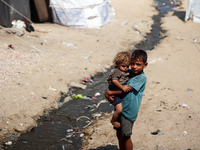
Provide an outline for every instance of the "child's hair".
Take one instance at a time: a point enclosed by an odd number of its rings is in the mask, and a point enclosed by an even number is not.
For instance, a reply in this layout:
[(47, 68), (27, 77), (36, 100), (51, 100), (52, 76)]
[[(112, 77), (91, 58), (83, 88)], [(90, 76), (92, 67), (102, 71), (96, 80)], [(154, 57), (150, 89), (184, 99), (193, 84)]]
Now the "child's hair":
[(136, 59), (142, 60), (145, 64), (147, 61), (147, 54), (144, 50), (140, 49), (136, 49), (138, 50), (133, 51), (131, 58), (131, 60), (138, 60)]
[(118, 65), (124, 62), (130, 62), (131, 58), (131, 54), (128, 52), (119, 52), (115, 57), (113, 61), (114, 64), (117, 65)]

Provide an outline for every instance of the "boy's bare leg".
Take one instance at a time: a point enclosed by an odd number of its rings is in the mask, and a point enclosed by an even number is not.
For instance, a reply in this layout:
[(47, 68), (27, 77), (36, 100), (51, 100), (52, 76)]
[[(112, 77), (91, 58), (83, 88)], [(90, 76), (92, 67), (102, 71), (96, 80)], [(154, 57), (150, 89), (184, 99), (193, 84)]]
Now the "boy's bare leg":
[(116, 131), (117, 133), (116, 132), (118, 140), (120, 150), (133, 150), (133, 145), (131, 139), (131, 137), (129, 136), (122, 136), (121, 131), (122, 130), (118, 130)]
[(121, 130), (117, 130), (116, 133), (118, 139), (119, 147), (120, 150), (125, 150), (125, 145), (122, 134), (121, 135)]
[(133, 150), (133, 144), (131, 140), (131, 137), (129, 136), (124, 136), (123, 139), (125, 147), (126, 150)]
[(119, 128), (121, 126), (119, 122), (117, 122), (117, 119), (119, 115), (122, 111), (123, 107), (122, 109), (122, 104), (120, 103), (116, 105), (115, 106), (115, 112), (114, 112), (112, 117), (111, 122), (112, 123), (114, 127)]

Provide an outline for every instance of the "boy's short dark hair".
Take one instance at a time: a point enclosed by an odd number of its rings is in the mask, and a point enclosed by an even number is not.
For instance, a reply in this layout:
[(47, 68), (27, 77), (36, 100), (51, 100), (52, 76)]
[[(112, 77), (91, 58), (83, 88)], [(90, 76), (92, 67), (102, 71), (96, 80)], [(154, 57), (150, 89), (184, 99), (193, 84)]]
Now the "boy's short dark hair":
[(136, 49), (138, 50), (134, 50), (131, 56), (131, 60), (138, 60), (136, 59), (142, 60), (145, 64), (147, 61), (147, 53), (145, 51), (141, 49)]

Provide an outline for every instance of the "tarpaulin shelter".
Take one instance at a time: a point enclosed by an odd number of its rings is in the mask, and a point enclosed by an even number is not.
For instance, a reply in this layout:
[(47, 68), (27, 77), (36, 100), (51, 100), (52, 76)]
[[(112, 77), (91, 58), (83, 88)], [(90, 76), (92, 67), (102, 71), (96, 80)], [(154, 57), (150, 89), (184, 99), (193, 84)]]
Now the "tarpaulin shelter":
[(189, 0), (188, 3), (188, 5), (185, 17), (185, 21), (186, 21), (190, 18), (194, 19), (193, 20), (193, 22), (197, 22), (200, 23), (200, 0)]
[[(25, 17), (30, 19), (30, 7), (29, 0), (3, 0), (5, 1), (0, 0), (0, 25), (4, 26), (5, 27), (10, 27), (12, 26), (11, 22), (14, 20), (22, 20), (24, 15)], [(8, 4), (5, 4), (6, 3)], [(15, 11), (16, 10), (18, 11)]]
[(105, 0), (50, 0), (50, 6), (52, 9), (53, 22), (63, 25), (84, 28), (97, 28), (110, 22), (114, 15), (114, 10), (111, 5), (109, 1)]
[(0, 25), (7, 27), (11, 27), (12, 26), (11, 22), (14, 20), (22, 20), (25, 18), (30, 22), (43, 22), (52, 21), (59, 24), (69, 26), (84, 28), (97, 28), (110, 22), (110, 21), (114, 16), (114, 10), (110, 4), (109, 0), (0, 0)]

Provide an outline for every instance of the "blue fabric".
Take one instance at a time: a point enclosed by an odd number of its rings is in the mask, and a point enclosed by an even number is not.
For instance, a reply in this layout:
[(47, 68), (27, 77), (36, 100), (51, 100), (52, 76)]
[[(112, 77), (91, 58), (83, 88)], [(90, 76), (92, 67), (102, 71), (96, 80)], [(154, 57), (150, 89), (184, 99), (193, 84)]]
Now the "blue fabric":
[(115, 106), (116, 105), (120, 103), (121, 103), (122, 99), (118, 96), (114, 96), (114, 102), (112, 103), (111, 104)]
[(127, 85), (129, 85), (133, 87), (133, 90), (126, 94), (122, 99), (122, 103), (123, 109), (122, 114), (131, 121), (134, 122), (137, 118), (137, 117), (139, 110), (143, 94), (145, 88), (146, 82), (147, 79), (145, 74), (143, 72), (142, 74), (135, 76), (128, 80)]

